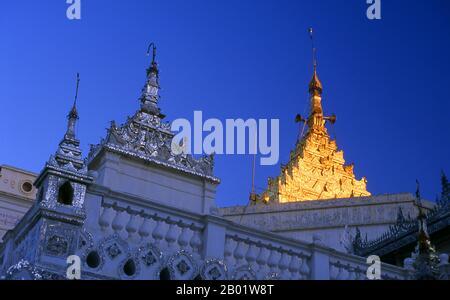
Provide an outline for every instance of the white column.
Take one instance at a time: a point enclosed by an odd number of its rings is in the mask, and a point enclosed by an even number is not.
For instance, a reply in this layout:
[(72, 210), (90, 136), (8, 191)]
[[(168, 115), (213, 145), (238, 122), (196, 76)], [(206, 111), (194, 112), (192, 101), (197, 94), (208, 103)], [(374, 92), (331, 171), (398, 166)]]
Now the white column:
[[(316, 249), (313, 249), (311, 260), (311, 279), (314, 280), (329, 280), (330, 278), (330, 265), (329, 258), (328, 254), (325, 253), (320, 250)], [(302, 263), (306, 263), (306, 259), (305, 261)]]
[(215, 258), (220, 260), (224, 259), (225, 237), (226, 229), (225, 227), (215, 223), (208, 221), (206, 224), (203, 234), (203, 252), (204, 258)]

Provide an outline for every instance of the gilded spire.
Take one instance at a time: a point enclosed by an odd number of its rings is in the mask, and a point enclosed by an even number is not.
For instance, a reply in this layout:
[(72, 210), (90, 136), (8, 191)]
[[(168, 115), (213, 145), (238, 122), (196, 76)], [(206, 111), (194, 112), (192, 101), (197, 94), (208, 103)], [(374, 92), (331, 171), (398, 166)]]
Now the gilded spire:
[(309, 91), (311, 95), (321, 95), (322, 93), (322, 85), (318, 77), (317, 72), (317, 66), (316, 49), (314, 45), (313, 30), (313, 28), (309, 28), (308, 30), (311, 41), (312, 51), (312, 56), (313, 72), (313, 76), (309, 84)]
[(322, 84), (318, 77), (317, 72), (317, 67), (316, 48), (314, 47), (313, 30), (312, 28), (309, 28), (309, 32), (312, 46), (312, 54), (313, 74), (312, 78), (308, 86), (311, 98), (311, 105), (310, 114), (307, 120), (306, 120), (310, 131), (314, 130), (317, 132), (322, 132), (326, 134), (325, 122), (328, 120), (333, 124), (337, 118), (334, 115), (330, 117), (323, 117), (323, 111), (321, 102), (322, 100), (321, 96), (323, 91)]
[(319, 79), (317, 73), (317, 66), (318, 65), (314, 64), (314, 69), (312, 78), (309, 84), (309, 91), (311, 95), (321, 95), (322, 93), (323, 87), (322, 89), (322, 84)]
[(308, 86), (310, 94), (310, 114), (306, 120), (300, 115), (296, 115), (296, 122), (305, 122), (308, 127), (308, 131), (297, 143), (295, 148), (291, 153), (289, 162), (282, 167), (281, 174), (275, 178), (269, 178), (267, 188), (260, 196), (254, 197), (258, 200), (252, 202), (261, 202), (266, 203), (275, 202), (279, 203), (312, 200), (371, 196), (366, 187), (367, 180), (363, 177), (360, 181), (356, 179), (353, 170), (353, 164), (345, 164), (342, 150), (338, 150), (336, 140), (331, 140), (327, 132), (326, 122), (333, 124), (336, 120), (336, 115), (324, 116), (322, 106), (322, 84), (318, 77), (316, 56), (312, 33), (312, 27), (309, 31), (312, 44), (312, 50), (313, 76)]

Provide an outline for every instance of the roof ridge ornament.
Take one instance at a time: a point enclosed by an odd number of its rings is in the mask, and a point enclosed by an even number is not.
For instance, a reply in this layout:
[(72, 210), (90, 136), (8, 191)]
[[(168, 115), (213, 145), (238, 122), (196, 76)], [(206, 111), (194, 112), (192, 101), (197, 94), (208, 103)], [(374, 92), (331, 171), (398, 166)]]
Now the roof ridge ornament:
[(147, 71), (147, 79), (145, 84), (142, 89), (142, 93), (140, 98), (141, 104), (141, 111), (145, 113), (153, 115), (161, 119), (165, 117), (160, 111), (160, 109), (158, 106), (158, 102), (160, 98), (159, 93), (160, 88), (159, 81), (159, 74), (158, 65), (156, 61), (156, 45), (152, 42), (148, 47), (147, 52), (147, 56), (149, 56), (152, 49), (152, 60), (150, 65)]
[(152, 59), (151, 64), (148, 70), (148, 72), (155, 71), (157, 76), (159, 72), (158, 71), (156, 59), (156, 51), (157, 49), (155, 43), (151, 42), (148, 47), (146, 55), (149, 56), (150, 56), (150, 50), (152, 50)]
[(420, 191), (420, 185), (418, 180), (416, 178), (416, 199), (415, 204), (418, 209), (417, 224), (418, 222), (418, 240), (417, 245), (415, 249), (414, 255), (415, 257), (413, 265), (414, 269), (415, 269), (414, 276), (415, 279), (437, 279), (439, 275), (439, 267), (438, 269), (439, 260), (438, 256), (434, 247), (431, 242), (430, 235), (428, 231), (427, 224), (427, 216), (423, 209), (424, 207), (421, 200)]
[(79, 73), (77, 73), (76, 84), (76, 89), (75, 96), (72, 108), (67, 116), (68, 120), (68, 124), (66, 133), (66, 137), (74, 139), (75, 137), (75, 130), (76, 122), (79, 118), (78, 112), (76, 107), (77, 103), (78, 94), (80, 78)]
[(312, 61), (314, 68), (315, 69), (317, 65), (316, 52), (316, 48), (314, 46), (313, 32), (313, 28), (311, 26), (308, 30), (310, 36), (312, 48)]
[(319, 95), (322, 94), (322, 85), (318, 77), (317, 72), (317, 64), (316, 49), (314, 45), (313, 29), (311, 26), (308, 30), (311, 42), (312, 50), (312, 56), (313, 72), (313, 76), (310, 82), (309, 87), (309, 91), (311, 94), (315, 94)]

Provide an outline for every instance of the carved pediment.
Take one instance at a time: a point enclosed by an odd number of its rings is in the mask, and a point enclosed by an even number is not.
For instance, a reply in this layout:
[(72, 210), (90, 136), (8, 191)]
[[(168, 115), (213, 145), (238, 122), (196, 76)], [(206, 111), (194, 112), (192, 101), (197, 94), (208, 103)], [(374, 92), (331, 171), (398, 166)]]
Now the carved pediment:
[(101, 148), (105, 148), (126, 155), (162, 164), (167, 167), (176, 169), (211, 179), (212, 180), (218, 182), (217, 178), (213, 177), (214, 155), (204, 156), (196, 160), (192, 155), (182, 153), (178, 154), (174, 153), (171, 148), (172, 139), (174, 135), (170, 130), (170, 123), (164, 122), (157, 116), (146, 113), (147, 112), (139, 111), (132, 117), (127, 119), (126, 123), (121, 126), (117, 126), (115, 122), (112, 122), (105, 139), (98, 145), (92, 146), (88, 158), (90, 161), (98, 154)]

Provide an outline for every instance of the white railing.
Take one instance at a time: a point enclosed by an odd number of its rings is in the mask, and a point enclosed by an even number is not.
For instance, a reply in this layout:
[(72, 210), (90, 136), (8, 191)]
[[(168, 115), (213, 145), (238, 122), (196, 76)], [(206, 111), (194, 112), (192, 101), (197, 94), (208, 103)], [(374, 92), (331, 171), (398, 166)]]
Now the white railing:
[[(102, 201), (101, 210), (98, 219), (98, 225), (104, 235), (116, 233), (129, 243), (133, 244), (151, 243), (158, 247), (166, 257), (181, 250), (191, 253), (196, 259), (199, 265), (204, 261), (212, 258), (220, 260), (226, 265), (229, 279), (307, 279), (358, 280), (367, 279), (366, 273), (369, 266), (365, 258), (338, 252), (316, 243), (308, 243), (288, 238), (272, 233), (249, 228), (224, 219), (218, 216), (204, 216), (149, 202), (136, 202), (123, 199), (133, 197), (121, 195), (121, 201), (106, 198)], [(382, 279), (407, 279), (407, 273), (405, 269), (385, 264), (381, 265)]]
[[(361, 257), (337, 252), (330, 254), (329, 267), (330, 265), (329, 274), (329, 278), (332, 280), (367, 280), (367, 270), (370, 265), (366, 262), (366, 258)], [(381, 279), (388, 280), (402, 280), (407, 279), (409, 275), (406, 269), (383, 263), (380, 264)]]
[(253, 274), (255, 279), (310, 279), (310, 268), (308, 264), (311, 255), (308, 249), (299, 245), (295, 245), (295, 242), (284, 242), (279, 239), (272, 239), (268, 237), (262, 237), (258, 234), (244, 233), (240, 233), (231, 225), (227, 230), (224, 252), (225, 261), (231, 274), (237, 277), (240, 273), (236, 271), (246, 266)]
[(125, 240), (132, 244), (152, 243), (165, 253), (173, 253), (180, 250), (185, 250), (194, 254), (199, 257), (202, 249), (202, 234), (204, 226), (195, 216), (189, 218), (172, 213), (157, 210), (150, 208), (141, 208), (137, 211), (136, 207), (125, 206), (121, 206), (116, 203), (104, 203), (98, 222), (99, 227), (104, 235), (116, 233)]
[[(134, 259), (133, 269), (140, 270), (131, 278), (142, 279), (159, 279), (164, 269), (171, 269), (171, 279), (192, 279), (199, 275), (206, 267), (207, 263), (215, 263), (218, 268), (222, 266), (226, 274), (221, 279), (282, 279), (305, 280), (315, 279), (350, 280), (367, 279), (366, 273), (369, 266), (365, 258), (336, 251), (323, 245), (318, 241), (307, 243), (273, 233), (244, 226), (215, 215), (203, 215), (183, 210), (127, 194), (112, 191), (97, 190), (93, 187), (90, 191), (90, 197), (87, 202), (88, 217), (85, 222), (84, 229), (86, 241), (83, 247), (77, 250), (79, 255), (84, 258), (87, 266), (89, 253), (96, 252), (102, 262), (86, 270), (85, 274), (90, 278), (127, 278), (122, 274), (124, 269), (123, 263)], [(381, 279), (408, 279), (408, 270), (391, 265), (381, 264)], [(8, 266), (17, 263), (14, 254), (18, 249), (3, 247), (2, 257), (8, 260)], [(8, 245), (18, 244), (20, 238), (18, 234), (10, 233)], [(177, 276), (171, 263), (179, 266), (186, 277)], [(149, 254), (148, 249), (155, 251), (143, 260), (143, 254)], [(22, 227), (18, 226), (13, 232), (17, 232)], [(216, 269), (211, 274), (219, 274)]]

